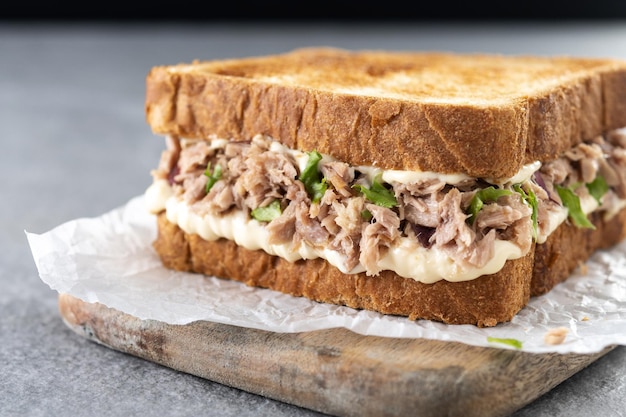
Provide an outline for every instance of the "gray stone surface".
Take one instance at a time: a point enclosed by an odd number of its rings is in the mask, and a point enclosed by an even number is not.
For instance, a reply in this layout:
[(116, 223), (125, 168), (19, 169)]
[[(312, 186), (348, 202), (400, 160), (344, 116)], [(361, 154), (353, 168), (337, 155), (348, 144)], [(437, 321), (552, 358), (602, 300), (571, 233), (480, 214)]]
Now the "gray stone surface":
[[(0, 124), (3, 134), (0, 140), (0, 287), (0, 416), (116, 416), (120, 415), (233, 416), (313, 416), (319, 414), (187, 375), (100, 346), (75, 336), (59, 319), (55, 293), (39, 280), (23, 231), (41, 233), (74, 218), (100, 215), (144, 191), (164, 143), (152, 135), (144, 121), (144, 77), (151, 66), (192, 60), (279, 52), (306, 45), (329, 45), (352, 48), (427, 49), (516, 53), (605, 55), (626, 58), (626, 23), (577, 25), (440, 26), (423, 24), (395, 26), (236, 26), (225, 24), (119, 26), (115, 25), (62, 25), (52, 26), (0, 24)], [(516, 417), (545, 416), (626, 416), (626, 347), (620, 347), (515, 414)]]

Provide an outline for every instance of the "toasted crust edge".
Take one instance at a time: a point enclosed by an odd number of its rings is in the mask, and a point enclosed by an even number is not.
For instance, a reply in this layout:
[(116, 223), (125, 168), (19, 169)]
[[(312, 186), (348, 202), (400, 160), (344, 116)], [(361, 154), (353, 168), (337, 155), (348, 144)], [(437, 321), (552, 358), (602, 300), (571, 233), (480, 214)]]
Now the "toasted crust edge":
[(531, 296), (538, 296), (546, 293), (559, 283), (565, 281), (577, 267), (582, 267), (592, 254), (598, 250), (607, 249), (621, 242), (626, 236), (626, 207), (608, 221), (604, 221), (602, 212), (594, 212), (589, 217), (596, 229), (577, 227), (567, 222), (555, 230), (544, 244), (536, 245), (531, 288)]
[[(308, 151), (314, 149), (354, 165), (376, 166), (386, 169), (418, 170), (445, 173), (461, 173), (484, 178), (505, 178), (514, 175), (523, 164), (538, 160), (545, 161), (553, 159), (574, 145), (609, 130), (626, 126), (626, 65), (611, 64), (606, 60), (599, 60), (598, 65), (576, 81), (500, 106), (445, 105), (358, 96), (259, 82), (243, 77), (227, 77), (209, 72), (178, 72), (167, 66), (153, 67), (146, 78), (146, 118), (154, 133), (194, 138), (207, 138), (211, 133), (229, 139), (245, 140), (259, 133), (268, 135), (291, 148)], [(307, 54), (309, 59), (316, 54), (315, 47), (304, 51), (294, 51), (288, 55)], [(268, 59), (281, 59), (271, 55)]]

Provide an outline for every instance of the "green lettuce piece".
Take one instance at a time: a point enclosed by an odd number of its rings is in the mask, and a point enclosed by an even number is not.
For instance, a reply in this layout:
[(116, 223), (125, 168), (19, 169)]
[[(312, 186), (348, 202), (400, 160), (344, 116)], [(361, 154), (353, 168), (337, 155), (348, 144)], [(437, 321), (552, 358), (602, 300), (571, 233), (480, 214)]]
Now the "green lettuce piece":
[(214, 170), (211, 172), (211, 163), (209, 163), (203, 175), (208, 176), (207, 181), (205, 188), (205, 192), (208, 194), (214, 185), (222, 176), (222, 169), (220, 165), (216, 165)]
[(320, 173), (318, 169), (318, 164), (322, 157), (320, 153), (316, 151), (308, 152), (308, 160), (304, 170), (300, 173), (299, 180), (303, 183), (308, 194), (312, 201), (315, 203), (319, 202), (323, 196), (327, 188), (327, 184), (325, 179)]
[(512, 194), (512, 191), (503, 189), (498, 189), (492, 186), (490, 186), (476, 192), (472, 198), (468, 209), (470, 217), (468, 219), (469, 223), (473, 224), (475, 220), (477, 215), (480, 211), (484, 205), (484, 203), (497, 201), (497, 199), (503, 196), (510, 195)]
[(382, 181), (382, 174), (379, 174), (374, 177), (371, 187), (369, 189), (362, 185), (357, 184), (352, 187), (357, 189), (365, 195), (366, 199), (379, 206), (390, 208), (396, 207), (398, 204), (393, 192), (385, 187)]
[(533, 226), (533, 236), (536, 240), (538, 232), (538, 201), (536, 196), (534, 192), (529, 187), (528, 191), (524, 190), (520, 184), (513, 185), (514, 190), (520, 194), (525, 202), (531, 207), (532, 211), (531, 218)]
[(521, 349), (523, 345), (524, 344), (520, 341), (516, 339), (510, 338), (499, 338), (488, 336), (486, 340), (490, 343), (496, 343), (505, 344), (513, 347), (517, 349)]
[(591, 196), (600, 204), (602, 198), (606, 193), (610, 189), (605, 179), (601, 176), (597, 176), (591, 183), (587, 183), (586, 186)]
[(262, 222), (269, 222), (278, 217), (282, 214), (282, 212), (279, 200), (273, 200), (270, 204), (264, 207), (258, 207), (251, 211), (251, 216), (255, 219)]
[(578, 227), (595, 229), (595, 226), (591, 223), (582, 210), (579, 197), (574, 192), (571, 188), (555, 185), (557, 192), (561, 199), (563, 204), (568, 210), (568, 215), (573, 224)]

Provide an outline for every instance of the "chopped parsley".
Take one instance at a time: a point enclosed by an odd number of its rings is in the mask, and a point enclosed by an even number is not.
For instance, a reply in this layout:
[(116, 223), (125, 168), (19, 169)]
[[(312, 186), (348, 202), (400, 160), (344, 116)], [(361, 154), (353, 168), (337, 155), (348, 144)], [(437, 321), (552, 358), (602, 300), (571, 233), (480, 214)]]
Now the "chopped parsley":
[(251, 211), (251, 216), (255, 219), (262, 222), (269, 222), (276, 218), (280, 216), (282, 212), (279, 200), (273, 200), (270, 204), (264, 207), (258, 207)]
[(327, 184), (325, 179), (320, 173), (318, 169), (318, 164), (322, 157), (320, 153), (316, 151), (308, 152), (308, 160), (304, 170), (300, 174), (299, 179), (304, 185), (307, 192), (313, 203), (319, 202), (327, 189)]
[(472, 198), (469, 207), (469, 216), (468, 220), (470, 224), (473, 224), (475, 220), (477, 215), (483, 207), (484, 203), (497, 201), (497, 199), (503, 196), (509, 195), (513, 194), (511, 190), (502, 189), (498, 189), (492, 186), (490, 186), (476, 192)]
[(363, 220), (364, 220), (369, 222), (373, 217), (372, 213), (369, 210), (365, 209), (360, 212), (360, 215)]
[(591, 196), (600, 204), (602, 198), (606, 193), (610, 189), (606, 181), (603, 177), (598, 175), (592, 182), (585, 184)]
[(595, 227), (586, 216), (581, 207), (579, 198), (572, 189), (572, 187), (566, 187), (555, 185), (557, 192), (560, 197), (563, 204), (568, 210), (568, 215), (573, 224), (578, 227), (595, 229)]
[(531, 207), (532, 211), (531, 218), (533, 226), (533, 234), (535, 239), (537, 238), (538, 230), (538, 201), (536, 196), (533, 191), (529, 187), (528, 191), (524, 190), (520, 184), (513, 185), (514, 190), (522, 196), (523, 201)]
[(366, 199), (379, 206), (387, 208), (392, 208), (398, 205), (397, 201), (393, 192), (384, 186), (382, 179), (382, 174), (379, 174), (374, 177), (371, 187), (369, 189), (362, 185), (357, 184), (352, 187), (357, 189), (365, 195)]
[(488, 336), (486, 340), (490, 343), (498, 343), (508, 345), (515, 348), (516, 349), (521, 349), (523, 344), (522, 343), (522, 342), (516, 339), (510, 338), (499, 338)]
[(222, 176), (222, 169), (220, 165), (216, 165), (214, 170), (211, 172), (211, 163), (209, 163), (204, 173), (205, 176), (207, 176), (207, 180), (205, 188), (205, 192), (208, 194), (214, 185)]

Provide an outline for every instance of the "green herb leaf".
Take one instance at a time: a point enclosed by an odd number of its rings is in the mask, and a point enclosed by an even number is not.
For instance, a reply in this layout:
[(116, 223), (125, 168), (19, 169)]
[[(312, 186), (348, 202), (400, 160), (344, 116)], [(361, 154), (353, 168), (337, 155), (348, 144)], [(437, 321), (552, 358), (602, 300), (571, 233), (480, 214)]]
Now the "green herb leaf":
[(600, 204), (602, 198), (606, 193), (610, 189), (606, 181), (602, 176), (598, 175), (591, 183), (587, 183), (586, 186), (591, 196)]
[(364, 186), (357, 184), (352, 187), (357, 189), (365, 195), (366, 199), (379, 206), (390, 208), (396, 207), (398, 204), (393, 192), (385, 187), (382, 181), (382, 174), (379, 174), (374, 177), (371, 187), (369, 189)]
[(496, 343), (505, 344), (513, 347), (517, 349), (521, 349), (523, 344), (522, 343), (522, 342), (516, 339), (510, 338), (498, 338), (489, 336), (486, 340), (490, 343)]
[(525, 202), (531, 207), (532, 211), (531, 218), (533, 226), (533, 236), (536, 240), (538, 233), (538, 201), (536, 196), (534, 192), (529, 187), (528, 191), (524, 190), (520, 184), (513, 185), (514, 190), (520, 194)]
[(369, 210), (365, 209), (360, 212), (360, 214), (362, 219), (366, 221), (370, 221), (371, 220), (373, 216), (371, 212)]
[(251, 216), (255, 219), (262, 222), (269, 222), (276, 218), (280, 216), (282, 212), (279, 200), (273, 200), (268, 206), (262, 207), (258, 207), (251, 211)]
[(500, 197), (512, 194), (512, 191), (503, 189), (497, 189), (493, 186), (489, 186), (476, 192), (472, 198), (469, 208), (469, 216), (468, 220), (471, 225), (475, 220), (477, 215), (483, 207), (484, 203), (489, 202), (495, 202)]
[(325, 178), (323, 178), (318, 169), (318, 164), (322, 157), (322, 156), (318, 151), (313, 151), (308, 154), (308, 160), (304, 170), (300, 173), (299, 180), (303, 182), (306, 190), (313, 203), (316, 203), (320, 201), (324, 194), (327, 188), (327, 184)]
[(220, 165), (216, 165), (214, 170), (211, 172), (211, 163), (209, 163), (204, 173), (204, 175), (208, 177), (206, 184), (205, 191), (208, 194), (214, 185), (222, 176), (222, 169)]
[(583, 228), (590, 228), (595, 229), (595, 226), (590, 222), (581, 208), (579, 197), (574, 192), (571, 188), (563, 187), (558, 185), (554, 185), (560, 197), (564, 206), (568, 209), (569, 217), (575, 226)]

